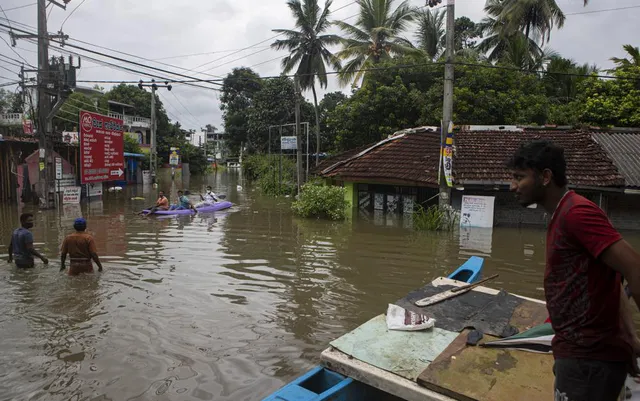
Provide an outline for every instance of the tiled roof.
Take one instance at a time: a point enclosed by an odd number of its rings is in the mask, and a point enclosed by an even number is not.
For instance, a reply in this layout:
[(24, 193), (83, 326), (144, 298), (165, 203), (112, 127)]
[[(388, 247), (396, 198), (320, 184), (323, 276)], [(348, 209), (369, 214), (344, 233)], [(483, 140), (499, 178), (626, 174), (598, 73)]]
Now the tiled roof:
[(521, 143), (538, 139), (548, 139), (560, 146), (564, 147), (567, 161), (567, 176), (570, 184), (578, 186), (609, 187), (617, 187), (624, 186), (624, 180), (611, 160), (601, 146), (595, 142), (590, 133), (577, 131), (535, 131), (515, 132), (493, 131), (456, 132), (453, 168), (456, 183), (485, 182), (489, 183), (506, 182), (511, 181), (511, 173), (505, 166), (505, 162), (511, 157)]
[(318, 174), (325, 169), (337, 163), (342, 162), (354, 156), (364, 150), (376, 144), (372, 143), (367, 145), (362, 146), (352, 149), (346, 151), (322, 160), (318, 165), (311, 168), (311, 173)]
[(353, 180), (363, 180), (400, 183), (424, 186), (437, 186), (437, 177), (440, 135), (436, 132), (425, 132), (419, 129), (398, 132), (391, 138), (380, 142), (359, 151), (350, 151), (350, 156), (343, 154), (335, 158), (324, 161), (321, 169), (316, 170), (322, 177), (337, 177)]
[(637, 188), (640, 187), (640, 132), (593, 132), (592, 136), (605, 150), (613, 161), (624, 178), (627, 187)]

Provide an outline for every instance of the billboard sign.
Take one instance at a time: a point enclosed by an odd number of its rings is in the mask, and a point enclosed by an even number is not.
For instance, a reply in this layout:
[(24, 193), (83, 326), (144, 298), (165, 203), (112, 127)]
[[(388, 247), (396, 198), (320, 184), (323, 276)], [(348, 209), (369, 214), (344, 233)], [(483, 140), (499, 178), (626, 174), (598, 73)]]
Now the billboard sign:
[(80, 144), (81, 184), (87, 184), (122, 179), (124, 172), (124, 129), (122, 120), (91, 112), (80, 111)]

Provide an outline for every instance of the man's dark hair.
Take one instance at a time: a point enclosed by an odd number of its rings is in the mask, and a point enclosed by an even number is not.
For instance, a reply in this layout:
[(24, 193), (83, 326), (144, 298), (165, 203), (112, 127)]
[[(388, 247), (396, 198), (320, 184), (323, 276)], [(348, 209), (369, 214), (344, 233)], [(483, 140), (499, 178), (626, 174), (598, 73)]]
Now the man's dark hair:
[(507, 162), (507, 167), (513, 169), (532, 169), (540, 174), (546, 169), (550, 170), (553, 174), (553, 181), (557, 186), (562, 187), (567, 186), (566, 169), (566, 161), (564, 155), (564, 149), (547, 140), (535, 140), (521, 145), (512, 158)]
[(32, 213), (24, 213), (20, 215), (20, 223), (23, 224), (27, 221), (27, 219), (34, 217)]
[(178, 193), (179, 194), (183, 193), (183, 191), (179, 190)]

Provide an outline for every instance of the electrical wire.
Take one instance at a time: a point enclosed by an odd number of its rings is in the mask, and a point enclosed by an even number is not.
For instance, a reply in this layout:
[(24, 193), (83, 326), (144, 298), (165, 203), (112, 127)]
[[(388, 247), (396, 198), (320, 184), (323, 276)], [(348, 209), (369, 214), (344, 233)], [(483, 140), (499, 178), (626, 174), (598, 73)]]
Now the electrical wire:
[(197, 119), (193, 114), (182, 102), (177, 96), (174, 92), (170, 91), (171, 94), (178, 102), (188, 113), (194, 120), (194, 122), (198, 123), (198, 125), (203, 126), (202, 122)]
[[(65, 47), (69, 47), (101, 56), (130, 64), (147, 69), (161, 72), (182, 77), (194, 80), (191, 82), (208, 82), (205, 80), (201, 80), (195, 77), (190, 76), (154, 67), (128, 60), (118, 57), (93, 50), (65, 42), (64, 45)], [(37, 35), (32, 32), (27, 31), (17, 28), (13, 29), (26, 34)], [(50, 39), (50, 41), (63, 45), (63, 42), (55, 39)], [(195, 85), (191, 84), (190, 86), (193, 86), (208, 89), (212, 89), (212, 88)], [(0, 26), (7, 28), (8, 26), (0, 22)], [(164, 77), (154, 76), (164, 80), (169, 78)]]
[(28, 4), (5, 9), (5, 11), (11, 11), (28, 7), (30, 7), (38, 4), (36, 3), (30, 3), (32, 4)]
[[(7, 46), (11, 50), (21, 59), (28, 65), (33, 68), (36, 68), (31, 64), (21, 55), (8, 43), (4, 37), (0, 36), (0, 38)], [(3, 32), (8, 32), (6, 31), (5, 31)]]
[(75, 12), (78, 8), (84, 4), (86, 0), (82, 0), (69, 14), (63, 21), (59, 30), (62, 31), (64, 26), (67, 21)]
[[(20, 67), (23, 65), (21, 64), (19, 64), (11, 61), (5, 60), (1, 60), (0, 58), (0, 62), (2, 62), (13, 66)], [(2, 56), (1, 54), (0, 56)]]
[(18, 75), (20, 74), (8, 68), (1, 65), (0, 64), (0, 68), (1, 68), (9, 72), (13, 73), (17, 75)]

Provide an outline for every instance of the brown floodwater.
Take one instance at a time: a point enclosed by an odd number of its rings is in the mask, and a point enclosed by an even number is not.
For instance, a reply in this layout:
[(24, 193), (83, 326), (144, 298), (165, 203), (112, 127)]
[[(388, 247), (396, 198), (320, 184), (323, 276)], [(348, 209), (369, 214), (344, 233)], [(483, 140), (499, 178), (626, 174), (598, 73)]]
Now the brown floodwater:
[[(290, 211), (290, 199), (271, 199), (260, 196), (232, 170), (201, 180), (177, 181), (162, 187), (165, 191), (189, 188), (195, 193), (208, 184), (237, 205), (232, 210), (211, 214), (164, 218), (141, 218), (133, 213), (154, 200), (151, 188), (127, 187), (123, 193), (106, 193), (102, 201), (47, 211), (0, 204), (0, 400), (259, 400), (317, 363), (320, 353), (332, 340), (385, 310), (387, 305), (435, 277), (447, 274), (470, 255), (486, 256), (485, 274), (501, 273), (492, 286), (532, 297), (542, 298), (544, 230), (502, 228), (450, 233), (415, 233), (401, 220), (378, 215), (361, 217), (347, 224), (294, 218)], [(59, 272), (58, 247), (80, 213), (88, 219), (88, 231), (94, 234), (105, 272), (72, 278)], [(19, 271), (5, 261), (11, 230), (18, 226), (18, 214), (24, 211), (36, 212), (34, 232), (36, 247), (52, 260), (47, 268), (38, 261), (35, 270)], [(626, 234), (631, 243), (640, 246), (640, 235)], [(146, 197), (146, 201), (130, 199), (136, 196)]]

